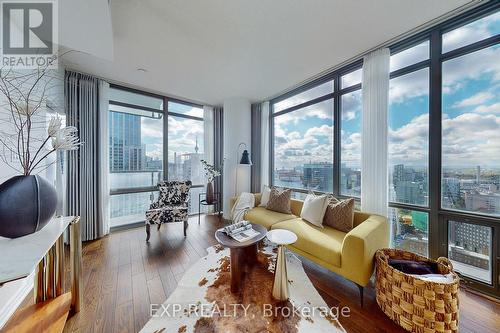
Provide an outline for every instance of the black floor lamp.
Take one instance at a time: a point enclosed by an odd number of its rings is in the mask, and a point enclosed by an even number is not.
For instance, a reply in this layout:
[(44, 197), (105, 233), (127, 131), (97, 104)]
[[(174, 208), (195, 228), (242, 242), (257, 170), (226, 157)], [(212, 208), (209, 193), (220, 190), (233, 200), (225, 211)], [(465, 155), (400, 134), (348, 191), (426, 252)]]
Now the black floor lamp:
[(252, 161), (251, 160), (250, 155), (247, 149), (247, 145), (243, 142), (242, 142), (238, 145), (237, 152), (237, 158), (239, 157), (240, 147), (244, 147), (239, 163), (236, 165), (235, 190), (235, 195), (238, 195), (237, 190), (238, 190), (237, 185), (238, 187), (238, 165), (246, 165), (250, 166), (252, 165)]

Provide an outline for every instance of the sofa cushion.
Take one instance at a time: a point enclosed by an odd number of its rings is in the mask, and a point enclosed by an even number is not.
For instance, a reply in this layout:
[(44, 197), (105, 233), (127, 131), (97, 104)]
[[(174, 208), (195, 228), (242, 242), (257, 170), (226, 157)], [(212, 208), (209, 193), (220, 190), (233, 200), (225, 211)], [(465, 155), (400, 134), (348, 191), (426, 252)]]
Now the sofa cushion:
[(304, 220), (318, 227), (323, 228), (323, 219), (327, 205), (326, 198), (327, 200), (327, 195), (315, 195), (314, 193), (310, 193), (305, 197), (303, 206), (301, 212), (300, 217)]
[(287, 220), (298, 218), (294, 215), (281, 213), (269, 210), (264, 207), (256, 207), (246, 212), (245, 219), (249, 221), (263, 226), (270, 229), (273, 224)]
[(277, 223), (272, 225), (272, 229), (285, 229), (293, 232), (297, 235), (298, 239), (292, 246), (333, 265), (340, 267), (341, 265), (341, 256), (342, 244), (346, 233), (327, 226), (323, 228), (317, 227), (299, 218), (291, 220), (289, 220)]
[(270, 197), (271, 189), (266, 185), (264, 185), (263, 190), (261, 194), (261, 197), (260, 204), (255, 206), (267, 207), (268, 202)]
[(269, 199), (266, 208), (270, 210), (286, 214), (291, 214), (291, 208), (290, 204), (291, 194), (291, 189), (288, 189), (276, 187), (272, 187), (271, 190)]
[(348, 232), (353, 229), (354, 213), (354, 206), (355, 202), (353, 198), (350, 198), (339, 202), (336, 198), (332, 197), (329, 201), (324, 216), (323, 224), (344, 232)]

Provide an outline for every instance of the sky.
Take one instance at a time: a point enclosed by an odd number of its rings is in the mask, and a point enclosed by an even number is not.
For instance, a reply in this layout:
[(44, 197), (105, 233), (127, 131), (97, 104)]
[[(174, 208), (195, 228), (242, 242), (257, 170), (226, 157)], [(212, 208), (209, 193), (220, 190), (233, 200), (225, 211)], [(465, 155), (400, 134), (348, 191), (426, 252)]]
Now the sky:
[[(500, 60), (500, 46), (494, 46), (443, 63), (443, 93), (442, 97), (443, 115), (443, 167), (469, 167), (479, 165), (483, 167), (500, 169)], [(402, 163), (406, 165), (426, 168), (428, 163), (429, 92), (429, 70), (427, 68), (390, 80), (389, 105), (389, 143), (390, 165)], [(303, 109), (275, 117), (275, 168), (291, 168), (299, 166), (310, 161), (332, 162), (333, 136), (333, 112), (332, 101), (330, 100)], [(360, 90), (342, 97), (341, 159), (348, 167), (359, 168), (360, 162), (362, 101)], [(449, 51), (500, 33), (500, 12), (481, 19), (443, 35), (443, 51)], [(391, 71), (428, 59), (429, 53), (429, 42), (425, 41), (418, 45), (391, 57)], [(316, 89), (312, 89), (280, 103), (279, 110), (320, 96), (332, 91), (332, 85), (324, 84)], [(342, 85), (360, 83), (361, 70), (341, 79)]]
[[(199, 152), (203, 154), (204, 148), (203, 137), (203, 122), (199, 121), (170, 115), (168, 118), (168, 133), (169, 155), (169, 161), (173, 161), (173, 156), (175, 151), (178, 155), (195, 152), (196, 141), (197, 141)], [(146, 156), (154, 159), (163, 160), (163, 137), (164, 133), (163, 128), (163, 117), (159, 118), (141, 117), (141, 139), (142, 143), (146, 148)], [(203, 117), (203, 109), (190, 106), (178, 103), (169, 102), (169, 111), (199, 117)], [(162, 115), (158, 113), (157, 116)]]

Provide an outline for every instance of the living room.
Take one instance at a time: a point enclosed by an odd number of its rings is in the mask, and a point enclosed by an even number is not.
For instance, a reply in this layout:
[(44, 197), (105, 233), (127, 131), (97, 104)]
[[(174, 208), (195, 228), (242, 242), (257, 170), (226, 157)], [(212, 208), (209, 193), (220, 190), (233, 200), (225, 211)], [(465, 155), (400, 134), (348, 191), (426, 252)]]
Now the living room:
[(0, 79), (0, 332), (497, 332), (500, 322), (500, 7), (500, 1), (463, 0), (375, 1), (252, 1), (68, 0), (2, 1), (2, 65)]

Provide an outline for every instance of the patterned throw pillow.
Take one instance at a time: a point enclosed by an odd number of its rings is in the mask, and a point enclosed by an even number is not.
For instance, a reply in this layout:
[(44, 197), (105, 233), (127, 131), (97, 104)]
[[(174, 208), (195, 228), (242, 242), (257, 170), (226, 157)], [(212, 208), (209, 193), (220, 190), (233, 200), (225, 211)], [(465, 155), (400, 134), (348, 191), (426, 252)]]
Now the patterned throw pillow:
[(291, 190), (289, 189), (280, 188), (276, 187), (272, 187), (271, 190), (269, 199), (266, 209), (287, 214), (291, 214), (290, 202), (291, 194)]
[(354, 206), (355, 202), (352, 198), (341, 201), (332, 196), (329, 196), (328, 201), (327, 208), (324, 216), (323, 223), (324, 224), (346, 233), (353, 229), (354, 211)]

